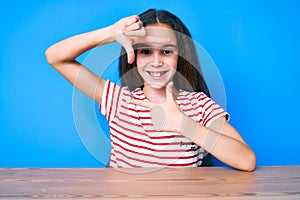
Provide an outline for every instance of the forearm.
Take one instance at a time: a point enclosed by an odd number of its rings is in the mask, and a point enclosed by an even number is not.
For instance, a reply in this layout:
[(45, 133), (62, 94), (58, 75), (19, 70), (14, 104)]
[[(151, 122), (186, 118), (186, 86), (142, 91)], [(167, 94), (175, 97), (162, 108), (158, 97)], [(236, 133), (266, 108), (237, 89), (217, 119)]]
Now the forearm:
[(57, 43), (49, 47), (46, 51), (46, 56), (49, 63), (54, 66), (54, 65), (58, 63), (74, 61), (78, 56), (91, 49), (97, 46), (105, 44), (114, 41), (113, 37), (111, 35), (111, 26), (108, 27), (89, 32), (81, 34), (68, 38)]
[(180, 132), (186, 137), (192, 140), (192, 141), (200, 146), (220, 160), (225, 163), (235, 168), (246, 171), (253, 171), (255, 167), (256, 163), (256, 158), (254, 152), (244, 143), (234, 138), (221, 133), (213, 130), (203, 126), (197, 123), (191, 119), (184, 115), (183, 114), (182, 125)]
[(129, 103), (151, 108), (151, 113), (153, 125), (156, 131), (178, 132), (200, 146), (225, 163), (235, 168), (246, 171), (252, 171), (255, 169), (256, 161), (256, 157), (253, 151), (248, 146), (237, 131), (228, 123), (224, 117), (221, 117), (214, 121), (209, 128), (203, 126), (187, 116), (181, 111), (174, 99), (173, 82), (169, 82), (166, 88), (166, 96), (167, 100), (161, 104), (154, 104), (150, 102), (139, 100), (131, 100)]
[[(127, 45), (127, 49), (132, 48), (132, 37), (128, 37), (124, 35), (124, 31), (128, 31), (134, 35), (135, 32), (144, 32), (142, 24), (138, 16), (130, 16), (122, 19), (110, 26), (104, 28), (70, 37), (51, 46), (46, 51), (46, 56), (49, 64), (51, 65), (73, 85), (83, 93), (90, 97), (99, 103), (103, 102), (102, 101), (103, 92), (106, 81), (105, 79), (89, 70), (89, 69), (75, 60), (78, 56), (95, 47), (112, 42), (119, 42), (122, 46)], [(132, 50), (130, 62), (134, 60), (134, 51)]]

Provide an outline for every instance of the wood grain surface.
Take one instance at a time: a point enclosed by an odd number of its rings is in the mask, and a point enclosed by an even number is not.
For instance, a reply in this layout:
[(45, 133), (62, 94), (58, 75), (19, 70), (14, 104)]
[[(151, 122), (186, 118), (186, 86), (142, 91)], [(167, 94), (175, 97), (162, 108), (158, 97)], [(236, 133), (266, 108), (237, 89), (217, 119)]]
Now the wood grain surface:
[(176, 168), (163, 168), (157, 169), (153, 168), (135, 169), (121, 169), (101, 168), (97, 169), (93, 168), (62, 168), (0, 168), (0, 199), (210, 199), (272, 199), (300, 199), (300, 166), (283, 166), (281, 167), (259, 167), (253, 172), (245, 172), (223, 167)]

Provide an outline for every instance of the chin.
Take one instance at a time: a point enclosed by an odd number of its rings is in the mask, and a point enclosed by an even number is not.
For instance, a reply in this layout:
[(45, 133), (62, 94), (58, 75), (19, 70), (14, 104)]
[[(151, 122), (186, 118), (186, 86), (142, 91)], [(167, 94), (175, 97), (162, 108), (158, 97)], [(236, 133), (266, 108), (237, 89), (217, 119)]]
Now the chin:
[(160, 83), (158, 82), (154, 82), (150, 83), (147, 83), (147, 85), (154, 89), (161, 89), (166, 87), (167, 83), (167, 82)]

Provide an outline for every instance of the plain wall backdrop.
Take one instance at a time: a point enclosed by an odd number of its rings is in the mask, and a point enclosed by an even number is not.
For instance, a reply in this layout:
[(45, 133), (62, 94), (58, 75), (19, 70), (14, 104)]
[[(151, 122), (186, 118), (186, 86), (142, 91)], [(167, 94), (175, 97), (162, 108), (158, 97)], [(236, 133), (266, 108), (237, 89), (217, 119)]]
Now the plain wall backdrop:
[[(199, 0), (176, 1), (104, 0), (80, 0), (48, 1), (34, 1), (6, 2), (1, 5), (0, 59), (0, 167), (103, 167), (104, 164), (100, 162), (89, 152), (80, 139), (74, 121), (72, 103), (73, 87), (47, 63), (44, 54), (46, 48), (54, 43), (73, 35), (110, 25), (122, 17), (140, 13), (150, 8), (165, 9), (180, 17), (190, 30), (195, 41), (202, 45), (216, 64), (223, 79), (226, 91), (227, 101), (226, 108), (231, 117), (230, 121), (239, 131), (256, 153), (258, 165), (300, 165), (299, 146), (299, 107), (300, 97), (299, 92), (300, 80), (299, 76), (300, 68), (300, 2), (290, 0), (280, 1), (223, 1), (219, 0), (205, 1)], [(80, 62), (84, 60), (88, 53), (79, 57)]]

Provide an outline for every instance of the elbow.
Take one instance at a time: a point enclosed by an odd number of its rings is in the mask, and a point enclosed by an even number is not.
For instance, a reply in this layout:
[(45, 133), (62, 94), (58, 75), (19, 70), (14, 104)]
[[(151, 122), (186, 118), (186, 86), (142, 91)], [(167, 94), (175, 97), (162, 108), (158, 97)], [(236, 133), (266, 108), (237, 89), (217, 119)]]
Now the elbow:
[(48, 63), (49, 64), (54, 67), (60, 62), (59, 57), (58, 53), (57, 55), (57, 50), (51, 46), (47, 48), (45, 52), (45, 56)]
[(49, 64), (53, 66), (55, 63), (55, 61), (52, 49), (51, 47), (50, 47), (46, 49), (45, 54), (46, 59)]
[(239, 168), (240, 169), (247, 172), (253, 172), (255, 170), (256, 166), (256, 156), (254, 152), (251, 152), (244, 161)]

